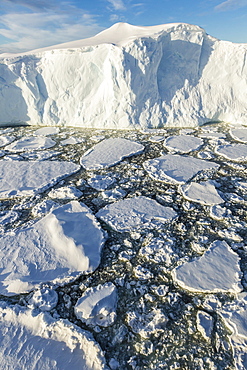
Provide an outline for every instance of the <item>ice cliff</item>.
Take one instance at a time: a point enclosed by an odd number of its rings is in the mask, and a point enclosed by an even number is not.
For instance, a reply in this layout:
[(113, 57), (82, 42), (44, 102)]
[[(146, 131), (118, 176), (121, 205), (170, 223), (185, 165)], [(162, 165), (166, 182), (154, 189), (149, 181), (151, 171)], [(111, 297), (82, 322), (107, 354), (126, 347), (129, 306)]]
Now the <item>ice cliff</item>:
[(224, 121), (236, 124), (247, 124), (247, 44), (236, 44), (216, 39), (206, 34), (204, 30), (197, 26), (179, 23), (150, 27), (138, 27), (123, 23), (119, 23), (91, 38), (16, 55), (0, 54), (0, 125), (24, 123), (31, 124), (73, 126), (105, 128), (130, 128), (172, 126), (196, 126), (211, 121)]

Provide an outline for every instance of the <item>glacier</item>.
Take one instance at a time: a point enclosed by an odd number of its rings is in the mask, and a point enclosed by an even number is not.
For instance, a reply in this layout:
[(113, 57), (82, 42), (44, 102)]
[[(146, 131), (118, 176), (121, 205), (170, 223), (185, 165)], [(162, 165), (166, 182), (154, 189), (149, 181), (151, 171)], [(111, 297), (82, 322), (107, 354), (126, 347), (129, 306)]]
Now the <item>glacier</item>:
[(247, 65), (246, 60), (247, 44), (237, 44), (219, 40), (209, 35), (200, 27), (182, 23), (174, 23), (157, 26), (145, 27), (132, 26), (126, 23), (117, 23), (108, 29), (91, 38), (31, 51), (21, 54), (0, 54), (0, 125), (19, 124), (55, 126), (69, 126), (95, 128), (129, 129), (166, 127), (195, 127), (208, 122), (225, 121), (235, 125), (247, 123)]

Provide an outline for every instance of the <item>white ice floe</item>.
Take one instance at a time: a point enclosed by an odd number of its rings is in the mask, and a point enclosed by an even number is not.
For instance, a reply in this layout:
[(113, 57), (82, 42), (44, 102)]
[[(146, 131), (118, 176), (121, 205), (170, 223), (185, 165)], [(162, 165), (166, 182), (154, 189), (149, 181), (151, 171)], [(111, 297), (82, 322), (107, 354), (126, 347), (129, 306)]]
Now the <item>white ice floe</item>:
[(192, 136), (188, 135), (177, 135), (175, 136), (171, 136), (166, 139), (164, 143), (164, 146), (169, 149), (176, 152), (185, 153), (199, 149), (203, 144), (203, 140), (197, 137)]
[(13, 142), (5, 147), (5, 149), (10, 151), (13, 152), (20, 152), (38, 150), (42, 150), (47, 149), (53, 147), (56, 143), (55, 141), (50, 138), (48, 138), (44, 136), (27, 136)]
[(113, 174), (108, 173), (107, 175), (96, 175), (88, 179), (88, 184), (93, 188), (99, 191), (104, 190), (105, 190), (114, 183), (116, 182), (116, 179)]
[(247, 159), (247, 145), (243, 144), (228, 144), (224, 145), (220, 145), (215, 148), (215, 153), (220, 155), (226, 158), (227, 159), (237, 161), (246, 161)]
[(55, 290), (54, 289), (46, 288), (42, 288), (36, 290), (28, 301), (28, 306), (33, 308), (37, 308), (42, 311), (49, 311), (56, 307), (58, 300), (58, 296)]
[(81, 197), (82, 196), (82, 192), (80, 190), (73, 186), (63, 186), (65, 187), (56, 188), (51, 190), (48, 194), (49, 197), (55, 199), (76, 199)]
[(165, 137), (164, 136), (156, 135), (151, 137), (148, 139), (152, 142), (157, 143), (164, 141)]
[(122, 138), (110, 138), (100, 142), (86, 152), (81, 159), (81, 165), (88, 170), (106, 168), (118, 163), (124, 158), (140, 153), (144, 150), (144, 146), (138, 143)]
[(230, 210), (229, 210), (225, 207), (223, 207), (217, 204), (216, 204), (211, 207), (210, 208), (210, 215), (213, 219), (217, 220), (221, 220), (225, 219), (225, 218), (230, 216), (231, 212)]
[(73, 145), (81, 143), (85, 141), (85, 140), (86, 139), (82, 138), (72, 136), (68, 138), (61, 141), (60, 144), (61, 145), (63, 146), (68, 145)]
[(182, 195), (188, 200), (207, 205), (211, 205), (223, 203), (224, 201), (220, 196), (212, 182), (213, 181), (204, 181), (199, 183), (195, 182), (192, 182), (188, 184), (182, 185), (181, 188)]
[(129, 231), (140, 226), (145, 227), (156, 221), (161, 222), (165, 222), (170, 221), (176, 216), (176, 212), (172, 208), (163, 206), (158, 203), (154, 200), (143, 196), (138, 196), (140, 197), (130, 198), (118, 201), (103, 208), (99, 210), (99, 212), (95, 215), (108, 224), (114, 229), (120, 232)]
[(241, 291), (242, 287), (240, 283), (241, 279), (241, 272), (239, 264), (239, 257), (228, 245), (225, 241), (216, 240), (218, 241), (213, 242), (208, 251), (206, 251), (204, 255), (182, 265), (173, 270), (172, 274), (175, 281), (182, 287), (195, 292), (209, 292), (211, 291), (216, 292), (225, 291), (237, 293)]
[(57, 320), (53, 319), (48, 313), (34, 313), (33, 310), (18, 306), (8, 306), (2, 302), (0, 309), (0, 360), (2, 369), (15, 369), (70, 370), (101, 370), (106, 369), (104, 356), (99, 346), (95, 341), (92, 335), (66, 320), (61, 319)]
[(198, 173), (203, 170), (218, 169), (219, 165), (213, 162), (208, 161), (188, 156), (184, 156), (168, 154), (157, 158), (148, 160), (143, 163), (144, 168), (153, 179), (160, 181), (171, 182), (177, 184), (185, 183), (193, 177)]
[(59, 133), (59, 128), (57, 127), (44, 127), (37, 129), (34, 133), (34, 135), (41, 136), (39, 135), (43, 136), (54, 135), (58, 133)]
[(238, 141), (245, 143), (247, 143), (247, 128), (234, 128), (236, 129), (231, 129), (230, 132), (230, 136), (231, 134), (232, 138)]
[(87, 273), (92, 271), (99, 265), (101, 249), (104, 242), (104, 236), (99, 224), (88, 208), (84, 205), (76, 201), (72, 201), (51, 211), (49, 214), (29, 227), (25, 228), (21, 228), (9, 234), (6, 234), (0, 238), (0, 263), (1, 273), (0, 294), (10, 295), (12, 294), (26, 292), (35, 287), (40, 283), (54, 280), (60, 282), (67, 278), (76, 276), (80, 273)]
[(113, 283), (104, 283), (106, 284), (96, 286), (96, 287), (86, 289), (81, 298), (77, 302), (75, 306), (75, 314), (77, 317), (79, 319), (87, 325), (92, 326), (92, 327), (97, 326), (108, 327), (115, 321), (116, 317), (117, 293), (117, 289)]
[(80, 169), (80, 166), (70, 162), (56, 161), (8, 161), (2, 160), (0, 163), (0, 176), (1, 180), (0, 185), (0, 198), (9, 198), (19, 196), (30, 196), (36, 194), (45, 190), (52, 186), (60, 180), (76, 172)]
[(213, 320), (212, 316), (207, 313), (203, 311), (198, 311), (197, 316), (197, 330), (201, 332), (201, 333), (205, 339), (210, 339), (212, 333), (213, 327)]
[(2, 135), (0, 137), (0, 147), (2, 147), (9, 144), (15, 140), (15, 137), (12, 136)]

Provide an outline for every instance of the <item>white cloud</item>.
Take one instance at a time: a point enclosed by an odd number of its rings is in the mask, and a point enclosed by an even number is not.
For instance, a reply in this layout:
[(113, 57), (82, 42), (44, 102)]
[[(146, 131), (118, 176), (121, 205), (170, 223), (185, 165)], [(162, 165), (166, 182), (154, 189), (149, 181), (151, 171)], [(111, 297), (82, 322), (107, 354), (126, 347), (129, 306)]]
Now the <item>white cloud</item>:
[(80, 39), (92, 36), (103, 30), (95, 21), (93, 16), (77, 8), (76, 19), (69, 14), (63, 13), (58, 14), (50, 10), (45, 12), (27, 13), (11, 13), (2, 15), (0, 23), (0, 35), (12, 40), (7, 44), (0, 46), (1, 52), (20, 52), (57, 44)]
[(126, 8), (124, 2), (121, 0), (107, 0), (113, 7), (114, 9), (118, 11), (119, 9), (119, 11), (123, 10), (122, 11), (126, 10)]
[(215, 10), (220, 11), (227, 11), (241, 8), (247, 6), (247, 0), (226, 0), (215, 7)]

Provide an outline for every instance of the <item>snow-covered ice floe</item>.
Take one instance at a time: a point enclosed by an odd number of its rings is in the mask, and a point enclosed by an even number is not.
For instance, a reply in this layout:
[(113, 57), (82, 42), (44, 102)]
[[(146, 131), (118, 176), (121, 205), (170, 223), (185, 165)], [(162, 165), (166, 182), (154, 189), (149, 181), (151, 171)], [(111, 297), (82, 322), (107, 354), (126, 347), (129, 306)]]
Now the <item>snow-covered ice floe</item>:
[(8, 144), (9, 144), (15, 140), (15, 137), (6, 135), (1, 135), (0, 138), (0, 147), (2, 147)]
[(47, 149), (53, 147), (56, 143), (55, 141), (50, 138), (48, 138), (44, 136), (27, 136), (29, 137), (24, 137), (18, 140), (13, 142), (5, 147), (5, 149), (10, 151), (13, 152), (22, 152), (27, 151), (40, 150)]
[(0, 183), (0, 198), (9, 198), (19, 196), (31, 196), (47, 189), (52, 186), (60, 180), (80, 170), (80, 166), (70, 162), (58, 161), (8, 161), (2, 160), (0, 163), (0, 178), (2, 179)]
[(197, 316), (197, 330), (201, 332), (201, 333), (205, 339), (210, 339), (213, 329), (213, 317), (209, 314), (203, 311), (198, 311)]
[(199, 149), (203, 144), (203, 140), (197, 137), (192, 136), (188, 135), (175, 135), (177, 136), (172, 136), (167, 138), (164, 143), (165, 147), (176, 152), (185, 153)]
[(174, 269), (172, 273), (173, 277), (177, 284), (191, 291), (198, 292), (232, 292), (236, 293), (241, 291), (242, 288), (241, 283), (241, 272), (239, 264), (240, 257), (229, 247), (229, 245), (224, 241), (217, 240), (211, 244), (210, 248), (206, 251), (204, 255), (182, 265)]
[(81, 165), (88, 170), (98, 169), (105, 168), (112, 166), (120, 162), (124, 158), (140, 153), (144, 150), (144, 146), (138, 143), (122, 138), (110, 138), (100, 142), (86, 152), (81, 159)]
[(42, 127), (38, 129), (34, 132), (34, 135), (40, 136), (39, 135), (43, 136), (54, 135), (58, 133), (59, 133), (59, 128), (57, 127)]
[(103, 353), (91, 334), (85, 331), (68, 321), (63, 319), (55, 320), (47, 312), (34, 313), (34, 311), (18, 305), (14, 306), (8, 306), (4, 303), (0, 304), (0, 361), (2, 369), (16, 369), (69, 370), (100, 370), (107, 369)]
[(148, 160), (143, 163), (144, 168), (153, 179), (155, 180), (174, 183), (177, 184), (181, 184), (186, 182), (196, 175), (198, 173), (203, 170), (218, 169), (219, 165), (213, 162), (208, 161), (188, 156), (184, 156), (168, 154), (157, 158)]
[(48, 193), (49, 197), (55, 199), (74, 199), (79, 198), (82, 196), (82, 192), (78, 189), (73, 186), (65, 186), (59, 188), (53, 189)]
[(204, 181), (200, 183), (194, 182), (190, 182), (192, 183), (182, 185), (181, 188), (182, 195), (187, 199), (198, 203), (209, 205), (219, 204), (224, 202), (224, 201), (219, 194), (216, 189), (212, 182), (213, 181)]
[(247, 128), (237, 128), (233, 129), (233, 127), (230, 131), (229, 130), (230, 134), (233, 138), (234, 139), (244, 143), (247, 143)]
[(171, 221), (177, 215), (175, 211), (170, 207), (165, 207), (161, 205), (154, 200), (143, 196), (136, 197), (120, 200), (112, 204), (108, 205), (101, 209), (99, 211), (96, 216), (101, 219), (105, 222), (111, 227), (117, 231), (122, 232), (129, 231), (140, 226), (144, 227), (156, 222), (161, 223)]
[(228, 144), (224, 145), (221, 145), (215, 148), (215, 153), (220, 155), (226, 158), (227, 159), (237, 161), (246, 161), (247, 159), (247, 145), (243, 144)]
[(29, 227), (19, 229), (14, 232), (5, 235), (0, 238), (0, 265), (1, 271), (0, 294), (11, 295), (11, 294), (27, 292), (42, 282), (51, 281), (62, 282), (65, 278), (74, 277), (82, 273), (88, 273), (93, 271), (98, 265), (100, 261), (100, 255), (104, 240), (104, 235), (97, 221), (89, 209), (84, 205), (76, 201), (72, 201), (51, 211), (49, 214)]
[(77, 317), (79, 319), (87, 325), (94, 327), (95, 326), (99, 326), (106, 327), (110, 325), (115, 321), (116, 317), (117, 293), (117, 289), (113, 283), (104, 283), (106, 284), (96, 286), (96, 287), (86, 289), (86, 290), (81, 297), (77, 302), (75, 306), (75, 314)]

